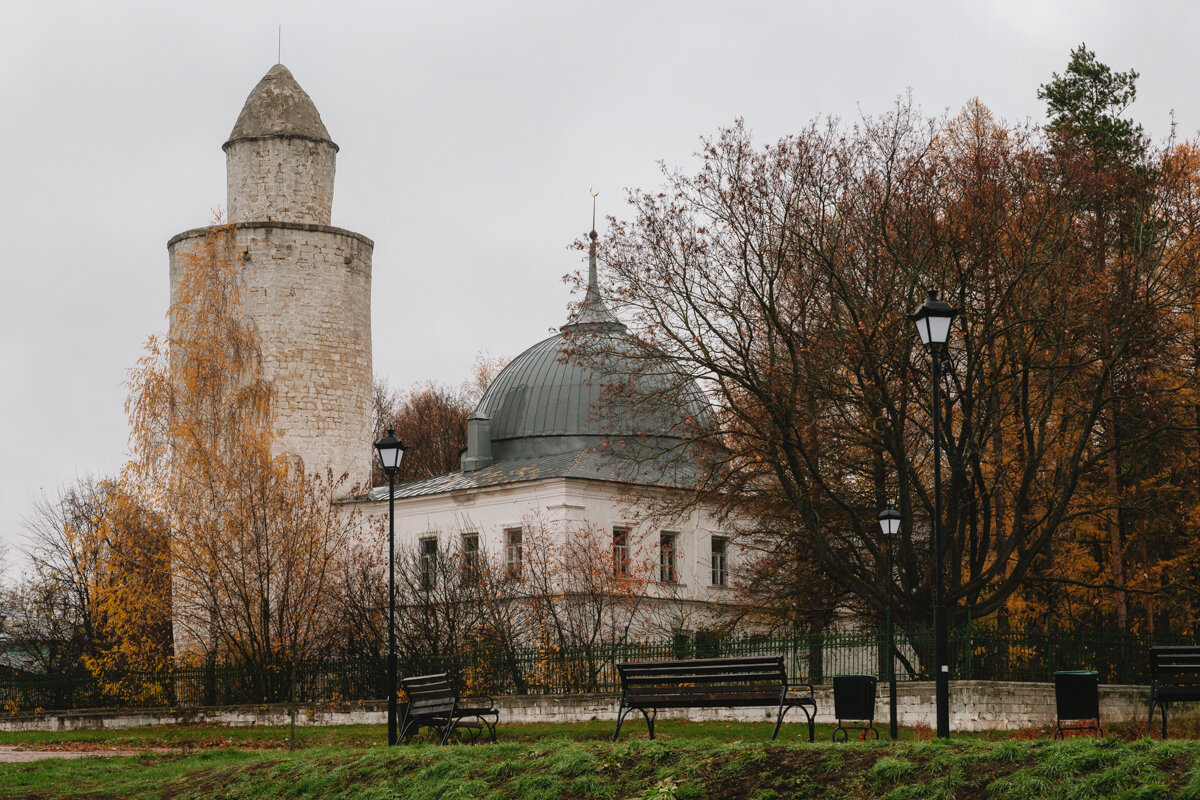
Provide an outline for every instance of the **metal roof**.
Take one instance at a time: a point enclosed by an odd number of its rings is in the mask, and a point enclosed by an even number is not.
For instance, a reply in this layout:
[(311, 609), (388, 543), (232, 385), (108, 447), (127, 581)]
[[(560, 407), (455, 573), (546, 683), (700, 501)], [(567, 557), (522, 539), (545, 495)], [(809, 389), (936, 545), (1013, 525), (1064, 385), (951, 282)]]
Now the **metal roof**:
[[(694, 383), (680, 391), (671, 387), (679, 378), (663, 370), (647, 369), (625, 356), (631, 349), (625, 333), (616, 331), (591, 332), (582, 341), (569, 330), (544, 339), (515, 358), (492, 382), (472, 416), (489, 418), (493, 456), (497, 461), (516, 457), (545, 456), (602, 446), (605, 441), (636, 437), (684, 438), (688, 419), (704, 413), (704, 399)], [(574, 351), (595, 347), (607, 355), (589, 358)]]

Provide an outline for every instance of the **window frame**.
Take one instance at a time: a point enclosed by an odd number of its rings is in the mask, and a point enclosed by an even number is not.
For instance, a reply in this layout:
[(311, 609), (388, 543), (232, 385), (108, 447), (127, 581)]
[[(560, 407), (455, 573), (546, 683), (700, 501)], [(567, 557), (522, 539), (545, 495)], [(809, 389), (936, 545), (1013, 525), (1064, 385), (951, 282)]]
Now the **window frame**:
[[(710, 548), (711, 555), (710, 564), (710, 576), (711, 586), (725, 588), (729, 587), (728, 538), (723, 536), (712, 536)], [(721, 548), (718, 550), (718, 543)]]
[(420, 584), (422, 591), (429, 592), (436, 588), (438, 560), (438, 540), (436, 536), (427, 536), (419, 539), (420, 577)]
[(660, 533), (659, 540), (659, 583), (673, 585), (679, 584), (679, 533), (665, 531)]
[(617, 525), (612, 527), (612, 575), (616, 578), (629, 577), (631, 564), (630, 551), (630, 534), (632, 529), (628, 526)]
[(518, 581), (523, 580), (523, 527), (517, 526), (504, 528), (504, 554), (505, 576), (507, 580)]
[(461, 533), (461, 560), (460, 567), (466, 578), (477, 579), (480, 565), (481, 540), (478, 532), (472, 531)]

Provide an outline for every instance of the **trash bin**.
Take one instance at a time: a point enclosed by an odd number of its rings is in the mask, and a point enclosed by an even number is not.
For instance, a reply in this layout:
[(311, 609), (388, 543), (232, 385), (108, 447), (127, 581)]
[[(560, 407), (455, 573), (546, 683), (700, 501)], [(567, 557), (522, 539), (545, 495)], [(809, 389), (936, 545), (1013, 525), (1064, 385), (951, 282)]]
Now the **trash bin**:
[(842, 675), (833, 677), (835, 716), (839, 723), (833, 734), (833, 741), (848, 741), (848, 731), (844, 721), (862, 722), (864, 725), (854, 725), (849, 727), (863, 730), (863, 737), (869, 730), (877, 740), (880, 736), (873, 725), (876, 701), (877, 675)]
[(1053, 738), (1062, 739), (1065, 730), (1087, 730), (1096, 732), (1102, 736), (1103, 730), (1100, 724), (1098, 694), (1099, 677), (1096, 671), (1076, 670), (1054, 672), (1057, 721)]

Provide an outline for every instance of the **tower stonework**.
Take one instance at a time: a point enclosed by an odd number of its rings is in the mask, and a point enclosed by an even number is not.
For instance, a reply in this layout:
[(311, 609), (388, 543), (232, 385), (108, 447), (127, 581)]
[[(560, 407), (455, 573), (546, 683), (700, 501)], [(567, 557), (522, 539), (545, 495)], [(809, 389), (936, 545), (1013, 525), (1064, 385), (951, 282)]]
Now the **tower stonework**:
[[(246, 282), (245, 311), (258, 330), (265, 375), (274, 383), (276, 450), (301, 456), (309, 470), (331, 468), (335, 478), (348, 475), (340, 494), (369, 481), (372, 431), (372, 352), (370, 318), (372, 241), (362, 235), (330, 225), (337, 145), (332, 142), (314, 104), (284, 66), (276, 64), (251, 92), (223, 149), (226, 153), (229, 221), (234, 224)], [(179, 233), (168, 242), (172, 299), (175, 303), (183, 254), (192, 251), (203, 238), (206, 228)]]

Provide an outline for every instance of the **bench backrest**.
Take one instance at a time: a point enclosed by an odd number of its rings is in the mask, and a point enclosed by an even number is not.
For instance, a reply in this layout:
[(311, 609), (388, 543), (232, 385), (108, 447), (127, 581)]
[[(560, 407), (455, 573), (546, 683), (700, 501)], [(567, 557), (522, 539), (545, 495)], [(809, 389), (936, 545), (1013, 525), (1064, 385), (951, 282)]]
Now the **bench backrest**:
[(1200, 646), (1161, 646), (1151, 648), (1151, 679), (1158, 687), (1182, 690), (1193, 690), (1200, 697)]
[(770, 699), (778, 700), (788, 680), (782, 657), (778, 656), (725, 658), (623, 663), (617, 665), (624, 693), (630, 701), (652, 697), (670, 700), (684, 706), (693, 700), (697, 703), (747, 702)]
[(402, 684), (409, 703), (409, 713), (413, 715), (447, 714), (453, 711), (456, 700), (456, 694), (446, 673), (402, 678)]

